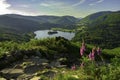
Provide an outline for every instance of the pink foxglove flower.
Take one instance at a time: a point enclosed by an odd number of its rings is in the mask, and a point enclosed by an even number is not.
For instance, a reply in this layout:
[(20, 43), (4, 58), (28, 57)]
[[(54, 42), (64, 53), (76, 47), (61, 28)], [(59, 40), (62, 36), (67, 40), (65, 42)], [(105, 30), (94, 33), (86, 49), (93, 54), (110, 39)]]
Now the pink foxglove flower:
[(97, 50), (97, 54), (100, 55), (101, 54), (101, 50), (98, 46)]
[(70, 68), (73, 70), (77, 69), (76, 68), (75, 64)]
[(84, 54), (85, 50), (85, 43), (83, 42), (81, 47), (80, 50), (80, 55), (82, 56)]
[(92, 60), (94, 60), (94, 53), (90, 53), (89, 55), (89, 59)]
[(82, 46), (82, 48), (85, 52), (85, 43), (83, 41)]
[(93, 52), (88, 55), (90, 60), (94, 60), (95, 58), (95, 53), (96, 49), (94, 48), (93, 47), (92, 51)]
[(91, 53), (92, 55), (91, 51), (90, 54), (88, 56), (90, 60), (92, 60), (92, 56)]
[(82, 47), (80, 50), (80, 55), (82, 56), (84, 52), (84, 49)]
[(95, 53), (91, 53), (91, 60), (94, 60), (95, 58)]

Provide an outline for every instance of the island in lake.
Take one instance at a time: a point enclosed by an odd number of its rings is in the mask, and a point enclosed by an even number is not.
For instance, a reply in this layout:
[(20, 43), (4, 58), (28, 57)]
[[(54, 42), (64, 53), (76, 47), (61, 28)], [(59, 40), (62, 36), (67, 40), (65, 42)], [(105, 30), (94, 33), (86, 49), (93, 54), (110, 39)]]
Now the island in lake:
[(48, 34), (50, 35), (59, 33), (56, 31), (49, 31)]

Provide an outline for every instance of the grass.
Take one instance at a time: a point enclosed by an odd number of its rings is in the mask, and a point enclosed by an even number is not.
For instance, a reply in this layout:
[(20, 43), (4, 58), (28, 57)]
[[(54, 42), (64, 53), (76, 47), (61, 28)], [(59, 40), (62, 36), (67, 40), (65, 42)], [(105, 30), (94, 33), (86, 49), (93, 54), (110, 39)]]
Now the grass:
[[(19, 51), (23, 50), (28, 51), (34, 50), (33, 52), (35, 55), (35, 51), (40, 51), (43, 55), (44, 53), (48, 55), (53, 61), (53, 56), (57, 54), (58, 55), (63, 53), (69, 55), (65, 59), (69, 61), (72, 57), (72, 61), (74, 59), (80, 59), (80, 63), (83, 62), (86, 64), (82, 67), (79, 66), (81, 65), (77, 65), (77, 69), (76, 70), (72, 70), (68, 68), (52, 68), (51, 71), (56, 73), (53, 79), (54, 80), (115, 80), (120, 79), (120, 61), (119, 56), (120, 58), (120, 47), (116, 48), (109, 50), (111, 49), (106, 49), (102, 50), (102, 54), (105, 54), (108, 56), (114, 56), (111, 59), (110, 64), (103, 64), (97, 65), (95, 61), (90, 61), (87, 56), (83, 58), (80, 58), (79, 51), (79, 50), (81, 43), (79, 42), (73, 42), (66, 40), (62, 38), (56, 39), (58, 38), (46, 38), (48, 39), (43, 39), (39, 40), (33, 39), (29, 42), (25, 43), (17, 43), (12, 41), (0, 42), (0, 58), (5, 54), (10, 54), (10, 52), (15, 51)], [(86, 55), (88, 55), (91, 50), (94, 46), (92, 45), (86, 44), (87, 48)], [(46, 74), (46, 72), (38, 72), (38, 75), (36, 76), (43, 76), (40, 78), (45, 78), (42, 80), (47, 80), (46, 76), (45, 76), (41, 74)], [(25, 65), (29, 65), (31, 63), (24, 63), (23, 66)], [(48, 72), (49, 72), (49, 70), (45, 70)], [(103, 56), (105, 55), (101, 55)]]
[(118, 48), (110, 49), (104, 49), (103, 52), (108, 55), (113, 56), (115, 56), (120, 57), (120, 47), (116, 47)]

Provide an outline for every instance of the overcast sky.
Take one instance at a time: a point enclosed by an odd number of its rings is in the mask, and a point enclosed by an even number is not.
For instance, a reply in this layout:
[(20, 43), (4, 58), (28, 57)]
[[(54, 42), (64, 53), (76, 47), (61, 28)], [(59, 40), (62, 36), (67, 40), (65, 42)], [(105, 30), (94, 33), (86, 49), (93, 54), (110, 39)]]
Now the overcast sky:
[(93, 13), (101, 11), (116, 11), (120, 10), (120, 0), (0, 0), (0, 14), (14, 14), (31, 15), (55, 15), (60, 16), (69, 15), (77, 17), (84, 17), (92, 13)]

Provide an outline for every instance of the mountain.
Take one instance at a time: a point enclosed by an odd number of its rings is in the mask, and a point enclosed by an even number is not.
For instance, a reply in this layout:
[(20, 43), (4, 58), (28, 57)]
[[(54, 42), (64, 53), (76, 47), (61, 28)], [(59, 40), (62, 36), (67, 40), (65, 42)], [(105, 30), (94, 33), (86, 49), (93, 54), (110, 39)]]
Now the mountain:
[[(0, 16), (0, 25), (1, 25), (5, 26), (4, 27), (5, 28), (12, 29), (16, 31), (25, 32), (31, 31), (36, 29), (37, 28), (38, 30), (39, 23), (34, 21), (23, 19), (19, 18), (11, 17), (5, 15), (1, 15), (3, 16)], [(0, 26), (0, 27), (1, 29), (2, 27)]]
[(95, 23), (95, 25), (97, 21), (100, 21), (99, 23), (102, 21), (100, 20), (104, 20), (106, 17), (106, 15), (108, 15), (113, 12), (109, 11), (101, 11), (103, 12), (99, 12), (89, 15), (81, 20), (80, 23), (85, 24), (91, 24)]
[(75, 41), (82, 40), (83, 37), (87, 43), (98, 45), (101, 45), (101, 47), (106, 48), (104, 47), (108, 48), (112, 48), (120, 46), (120, 36), (119, 38), (120, 34), (119, 35), (120, 31), (120, 11), (113, 12), (107, 11), (103, 11), (105, 12), (100, 12), (92, 14), (82, 19), (78, 24), (82, 26), (77, 27), (79, 28), (83, 26), (85, 27), (84, 29), (77, 32), (75, 37), (74, 39)]
[[(65, 25), (75, 24), (78, 20), (79, 19), (72, 16), (60, 16), (62, 17), (58, 16), (50, 16), (46, 15), (40, 16), (24, 16), (16, 14), (7, 14), (6, 16), (10, 17), (17, 18), (25, 19), (35, 21), (41, 23), (39, 24), (46, 23), (57, 24), (67, 24)], [(65, 21), (65, 22), (64, 23), (64, 21)], [(67, 22), (68, 23), (66, 23), (66, 22)]]
[(75, 24), (77, 24), (75, 23), (79, 20), (77, 18), (70, 16), (64, 16), (60, 17), (56, 16), (25, 16), (14, 14), (8, 14), (4, 15), (1, 15), (0, 18), (0, 25), (4, 25), (2, 26), (9, 28), (10, 26), (10, 29), (14, 29), (24, 31), (25, 29), (25, 32), (33, 30), (44, 29), (48, 29), (52, 27), (62, 27), (69, 26)]
[(10, 39), (11, 41), (14, 36), (17, 37), (23, 36), (23, 34), (25, 35), (29, 33), (33, 32), (40, 29), (49, 29), (55, 27), (62, 28), (66, 28), (71, 29), (76, 27), (75, 25), (78, 20), (77, 18), (70, 16), (60, 16), (62, 17), (56, 16), (26, 16), (15, 14), (8, 14), (4, 15), (0, 15), (0, 41), (3, 40), (8, 40)]

